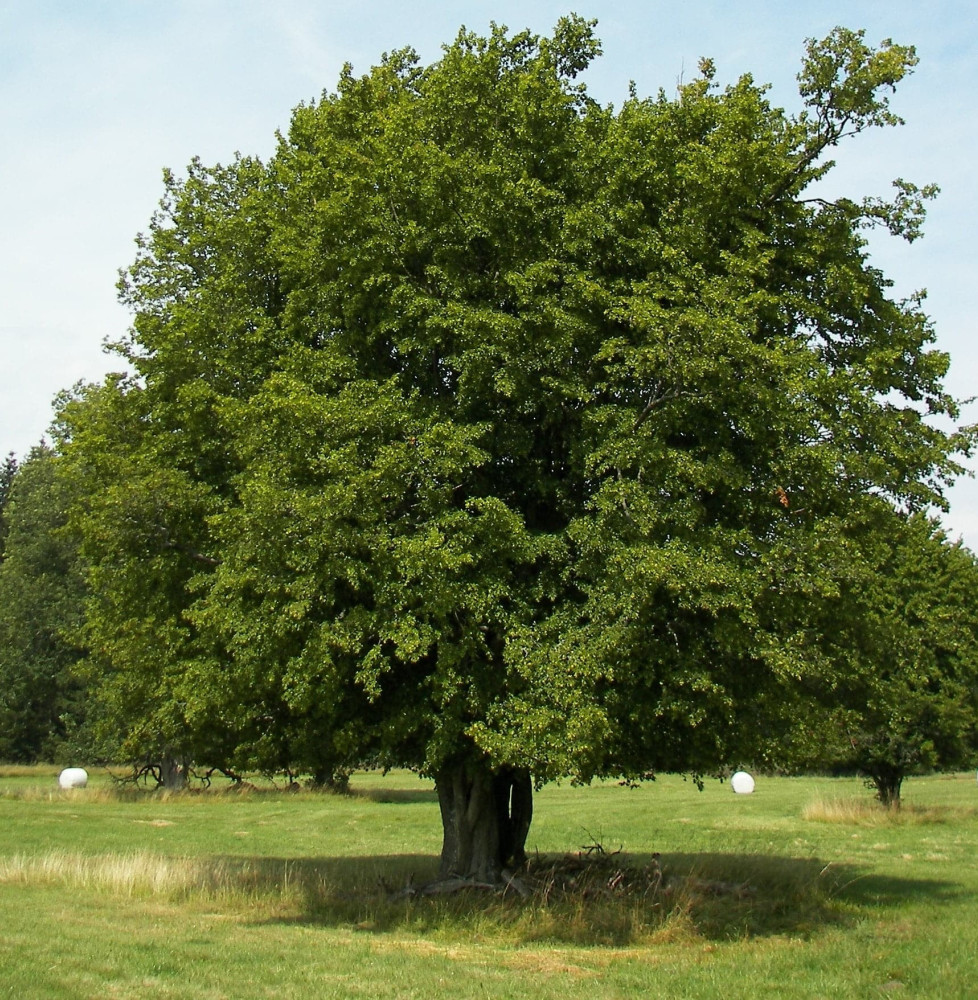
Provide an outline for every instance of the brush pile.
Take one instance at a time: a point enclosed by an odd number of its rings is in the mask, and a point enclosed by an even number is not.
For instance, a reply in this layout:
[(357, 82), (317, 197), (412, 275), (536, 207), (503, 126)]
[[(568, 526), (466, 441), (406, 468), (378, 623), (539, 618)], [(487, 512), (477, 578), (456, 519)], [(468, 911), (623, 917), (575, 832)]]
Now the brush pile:
[(664, 893), (668, 887), (657, 852), (647, 863), (636, 863), (620, 850), (607, 852), (602, 845), (596, 843), (582, 848), (579, 852), (568, 854), (556, 860), (537, 856), (529, 859), (525, 872), (519, 876), (520, 883), (529, 889), (529, 893), (544, 903), (570, 898), (585, 899), (639, 898), (653, 899)]
[(530, 858), (519, 874), (503, 869), (499, 882), (492, 883), (460, 878), (441, 879), (418, 886), (410, 885), (388, 895), (391, 900), (415, 896), (443, 895), (473, 890), (504, 895), (511, 894), (546, 905), (571, 900), (581, 901), (618, 900), (657, 902), (671, 899), (680, 894), (688, 896), (730, 896), (742, 898), (754, 895), (755, 889), (746, 882), (731, 882), (664, 873), (659, 853), (653, 853), (645, 863), (630, 859), (621, 849), (608, 852), (599, 842), (557, 859), (537, 855)]

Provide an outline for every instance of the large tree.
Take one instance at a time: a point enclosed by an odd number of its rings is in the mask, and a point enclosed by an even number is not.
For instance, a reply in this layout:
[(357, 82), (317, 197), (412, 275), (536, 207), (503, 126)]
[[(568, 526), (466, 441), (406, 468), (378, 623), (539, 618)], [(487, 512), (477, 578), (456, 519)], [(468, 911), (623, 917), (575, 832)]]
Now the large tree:
[(195, 752), (210, 739), (244, 766), (283, 761), (324, 774), (364, 759), (414, 767), (436, 779), (444, 828), (443, 872), (492, 881), (522, 859), (535, 781), (613, 775), (633, 780), (665, 768), (704, 773), (758, 750), (784, 710), (784, 691), (806, 673), (803, 645), (781, 627), (778, 605), (809, 585), (844, 520), (874, 496), (903, 508), (936, 503), (962, 441), (928, 422), (957, 410), (940, 383), (947, 365), (917, 300), (897, 302), (868, 258), (862, 228), (877, 221), (914, 238), (928, 191), (900, 181), (894, 202), (825, 200), (809, 190), (832, 166), (827, 156), (845, 136), (897, 121), (887, 96), (916, 62), (913, 50), (840, 29), (809, 47), (799, 79), (807, 110), (795, 118), (774, 107), (749, 76), (721, 90), (710, 62), (674, 96), (629, 97), (619, 109), (598, 106), (574, 80), (600, 51), (589, 23), (571, 16), (547, 39), (494, 27), (487, 39), (463, 31), (432, 66), (398, 51), (362, 77), (345, 70), (335, 92), (297, 109), (274, 157), (166, 175), (166, 195), (120, 288), (136, 319), (122, 350), (137, 376), (82, 393), (62, 410), (63, 447), (87, 484), (81, 527), (95, 576), (87, 637), (113, 695), (132, 713), (133, 733), (162, 734)]

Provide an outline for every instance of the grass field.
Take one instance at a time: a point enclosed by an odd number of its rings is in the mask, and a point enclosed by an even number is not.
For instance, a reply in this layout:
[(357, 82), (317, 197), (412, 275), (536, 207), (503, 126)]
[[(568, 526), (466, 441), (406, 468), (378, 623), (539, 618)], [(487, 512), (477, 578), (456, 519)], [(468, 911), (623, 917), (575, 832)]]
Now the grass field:
[[(356, 774), (349, 797), (269, 790), (179, 794), (117, 791), (107, 776), (95, 775), (88, 789), (62, 793), (54, 769), (0, 768), (0, 997), (231, 1000), (258, 998), (724, 998), (975, 997), (978, 993), (978, 788), (973, 774), (914, 779), (905, 786), (905, 808), (893, 817), (877, 810), (859, 781), (844, 779), (761, 779), (753, 796), (734, 796), (726, 784), (709, 783), (703, 792), (673, 776), (635, 790), (602, 783), (589, 788), (549, 787), (538, 794), (530, 837), (534, 898), (466, 894), (438, 897), (405, 896), (396, 890), (433, 877), (440, 840), (438, 807), (431, 785), (409, 774)], [(549, 871), (556, 861), (591, 848), (590, 860), (561, 861), (562, 883)]]

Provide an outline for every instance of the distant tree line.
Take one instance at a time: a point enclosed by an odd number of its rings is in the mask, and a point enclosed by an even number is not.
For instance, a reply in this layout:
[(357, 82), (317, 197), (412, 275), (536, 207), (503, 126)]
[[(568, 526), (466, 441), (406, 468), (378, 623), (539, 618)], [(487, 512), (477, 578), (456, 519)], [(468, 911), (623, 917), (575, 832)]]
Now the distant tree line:
[[(800, 682), (783, 687), (788, 697), (762, 722), (768, 731), (756, 764), (778, 771), (833, 770), (863, 773), (884, 805), (899, 802), (902, 781), (911, 774), (973, 766), (978, 755), (978, 559), (960, 542), (951, 542), (936, 522), (922, 515), (904, 515), (881, 503), (868, 520), (850, 523), (841, 559), (821, 566), (822, 579), (811, 581), (812, 592), (785, 590), (779, 608), (795, 618), (781, 622), (802, 643), (811, 668)], [(240, 744), (205, 730), (179, 742), (152, 738), (144, 728), (147, 703), (115, 701), (110, 675), (99, 674), (97, 658), (88, 655), (84, 617), (89, 583), (77, 536), (68, 526), (71, 505), (83, 502), (56, 451), (41, 444), (19, 463), (9, 454), (0, 475), (0, 760), (8, 762), (129, 763), (152, 774), (160, 784), (180, 782), (188, 765), (233, 775), (248, 767), (272, 773), (305, 773), (322, 786), (344, 785), (353, 761), (342, 767), (301, 739), (300, 722), (286, 711), (262, 717), (247, 757), (242, 757)], [(167, 665), (156, 655), (153, 673), (162, 678)]]
[(19, 465), (11, 454), (6, 459), (0, 479), (0, 639), (0, 759), (19, 763), (63, 758), (69, 751), (70, 740), (86, 718), (85, 684), (79, 666), (84, 650), (80, 644), (85, 592), (85, 570), (78, 553), (77, 540), (66, 530), (72, 483), (58, 474), (58, 459), (49, 447), (41, 444)]

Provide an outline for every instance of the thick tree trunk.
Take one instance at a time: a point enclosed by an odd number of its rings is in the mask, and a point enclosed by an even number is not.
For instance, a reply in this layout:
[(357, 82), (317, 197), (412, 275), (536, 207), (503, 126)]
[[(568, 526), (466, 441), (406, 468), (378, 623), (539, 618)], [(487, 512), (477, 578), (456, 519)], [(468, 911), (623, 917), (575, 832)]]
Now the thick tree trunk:
[(526, 862), (525, 845), (532, 817), (532, 781), (528, 771), (507, 767), (494, 772), (486, 764), (449, 766), (439, 774), (436, 782), (443, 825), (443, 843), (440, 870), (441, 878), (459, 877), (489, 884), (500, 883), (503, 869), (517, 869)]

